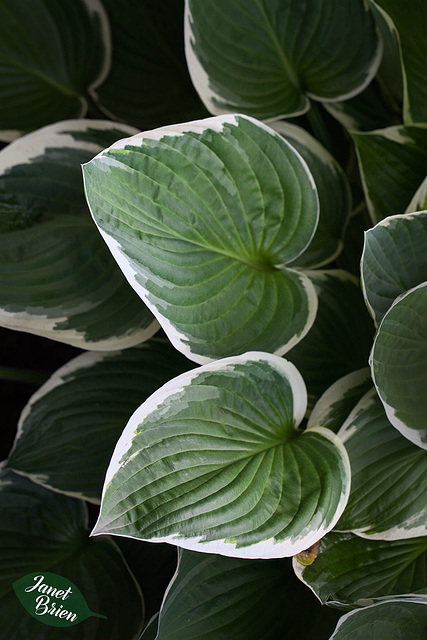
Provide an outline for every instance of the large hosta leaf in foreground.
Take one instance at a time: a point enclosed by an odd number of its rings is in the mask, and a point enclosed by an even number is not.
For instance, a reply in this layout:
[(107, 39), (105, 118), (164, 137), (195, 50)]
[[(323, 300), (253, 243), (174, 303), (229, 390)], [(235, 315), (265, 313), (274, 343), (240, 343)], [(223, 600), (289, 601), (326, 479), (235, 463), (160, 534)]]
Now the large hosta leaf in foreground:
[(240, 111), (264, 120), (304, 113), (310, 106), (309, 97), (325, 101), (342, 100), (361, 91), (374, 76), (379, 64), (382, 49), (374, 19), (368, 5), (357, 0), (347, 0), (345, 5), (337, 0), (319, 0), (302, 3), (298, 0), (265, 1), (257, 0), (247, 3), (242, 0), (187, 0), (185, 26), (187, 60), (193, 83), (210, 112), (215, 114), (233, 111)]
[[(329, 608), (321, 606), (310, 592), (297, 580), (287, 559), (270, 561), (237, 559), (208, 554), (201, 554), (189, 551), (180, 551), (177, 571), (167, 590), (159, 615), (157, 640), (234, 640), (276, 640), (283, 637), (287, 640), (297, 640), (314, 637), (318, 640), (327, 640), (337, 620), (338, 613)], [(142, 635), (142, 640), (148, 640), (149, 636), (147, 632)], [(308, 608), (311, 616), (304, 615)]]
[(306, 393), (303, 380), (293, 365), (278, 356), (255, 352), (218, 361), (179, 376), (157, 391), (132, 416), (116, 447), (106, 476), (99, 519), (94, 530), (95, 534), (109, 533), (160, 542), (168, 542), (187, 549), (245, 558), (270, 558), (294, 555), (313, 544), (333, 527), (345, 507), (349, 490), (349, 465), (342, 442), (328, 429), (297, 430), (306, 410)]
[(121, 141), (100, 154), (84, 167), (86, 193), (94, 219), (119, 265), (134, 288), (156, 316), (175, 347), (192, 360), (201, 363), (253, 349), (283, 354), (302, 338), (312, 325), (317, 307), (317, 299), (311, 282), (303, 273), (285, 267), (301, 254), (311, 241), (318, 220), (318, 197), (312, 177), (300, 155), (274, 131), (250, 118), (238, 115), (211, 118), (143, 133)]
[(402, 539), (427, 535), (427, 452), (406, 439), (389, 422), (376, 392), (373, 388), (358, 403), (338, 433), (338, 437), (343, 441), (349, 455), (352, 475), (351, 491), (347, 506), (336, 528), (340, 530), (351, 530), (360, 535), (375, 539), (391, 540)]
[(321, 540), (319, 553), (312, 564), (305, 567), (295, 559), (293, 563), (297, 575), (306, 585), (310, 587), (322, 602), (340, 608), (351, 608), (368, 605), (376, 601), (390, 597), (410, 594), (427, 593), (427, 537), (420, 537), (404, 540), (385, 541), (365, 539), (350, 533), (339, 533), (331, 532)]
[[(125, 640), (135, 640), (143, 623), (144, 609), (142, 595), (135, 580), (115, 543), (110, 539), (91, 540), (88, 536), (88, 514), (84, 502), (49, 491), (7, 469), (0, 472), (0, 507), (2, 516), (0, 520), (0, 616), (2, 637), (14, 640), (29, 638), (41, 640), (114, 640), (119, 637)], [(54, 573), (68, 580), (80, 590), (88, 609), (107, 618), (88, 617), (74, 626), (59, 630), (32, 617), (23, 607), (12, 587), (17, 581), (35, 572), (39, 575)], [(60, 608), (61, 603), (65, 610), (67, 602), (48, 597)]]
[(366, 302), (375, 321), (378, 325), (397, 297), (422, 282), (427, 281), (427, 210), (401, 215), (390, 216), (365, 233), (365, 241), (361, 264), (362, 286)]
[(427, 623), (427, 597), (418, 596), (410, 598), (398, 598), (377, 603), (348, 613), (339, 620), (336, 630), (329, 640), (424, 640)]
[(373, 379), (389, 420), (404, 436), (422, 448), (427, 449), (427, 401), (425, 393), (427, 385), (427, 281), (405, 293), (396, 300), (384, 317), (376, 335), (370, 358)]
[(158, 328), (158, 323), (128, 284), (93, 226), (84, 196), (80, 165), (105, 146), (135, 130), (125, 125), (104, 121), (74, 120), (54, 124), (20, 138), (0, 152), (0, 325), (40, 335), (88, 349), (107, 350), (123, 348), (137, 344), (151, 336)]
[(33, 395), (20, 416), (17, 436), (7, 463), (9, 467), (27, 476), (33, 481), (66, 494), (99, 503), (105, 474), (116, 442), (129, 418), (138, 406), (164, 383), (190, 368), (190, 362), (180, 354), (167, 342), (154, 339), (137, 348), (111, 352), (87, 352), (74, 359), (61, 368)]

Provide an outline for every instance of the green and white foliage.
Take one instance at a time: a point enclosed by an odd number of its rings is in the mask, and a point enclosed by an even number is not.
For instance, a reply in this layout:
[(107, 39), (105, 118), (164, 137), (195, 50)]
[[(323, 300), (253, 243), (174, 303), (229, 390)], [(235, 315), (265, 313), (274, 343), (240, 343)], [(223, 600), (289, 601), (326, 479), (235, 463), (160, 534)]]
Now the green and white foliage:
[(398, 31), (402, 58), (404, 78), (404, 110), (403, 114), (405, 125), (419, 122), (423, 123), (427, 122), (427, 91), (425, 79), (425, 70), (427, 63), (427, 47), (424, 35), (423, 24), (425, 17), (425, 5), (423, 0), (412, 0), (410, 11), (398, 0), (375, 0), (388, 13)]
[(281, 121), (273, 124), (272, 128), (285, 138), (301, 155), (307, 163), (315, 182), (319, 199), (319, 220), (315, 235), (306, 250), (291, 265), (295, 267), (315, 268), (331, 262), (341, 253), (343, 246), (343, 235), (350, 215), (351, 205), (351, 196), (349, 184), (346, 176), (339, 164), (329, 152), (312, 136), (302, 128), (285, 122)]
[(105, 474), (117, 440), (130, 416), (141, 403), (171, 378), (187, 370), (190, 363), (167, 343), (155, 339), (138, 348), (112, 352), (84, 353), (59, 369), (32, 397), (22, 412), (14, 445), (6, 464), (10, 468), (44, 486), (68, 495), (83, 498), (91, 502), (99, 503)]
[(192, 360), (200, 364), (253, 349), (283, 354), (304, 337), (314, 322), (318, 299), (310, 280), (304, 273), (287, 267), (307, 248), (314, 234), (318, 219), (318, 195), (312, 176), (299, 153), (277, 133), (251, 118), (234, 114), (172, 126), (137, 135), (113, 145), (84, 166), (85, 185), (88, 202), (96, 224), (126, 277), (157, 318), (174, 346)]
[(312, 271), (308, 273), (316, 289), (319, 301), (319, 305), (315, 323), (306, 337), (287, 353), (287, 357), (300, 370), (307, 386), (309, 398), (309, 405), (312, 409), (314, 404), (330, 385), (343, 376), (367, 365), (374, 334), (374, 326), (360, 294), (359, 284), (355, 277), (345, 271), (336, 269)]
[(388, 541), (368, 540), (353, 534), (332, 532), (322, 539), (318, 555), (311, 565), (305, 567), (295, 558), (293, 562), (295, 573), (317, 596), (322, 603), (347, 610), (357, 607), (364, 607), (378, 601), (397, 596), (426, 593), (427, 555), (427, 537)]
[(421, 640), (425, 634), (427, 623), (427, 597), (420, 596), (411, 598), (398, 598), (377, 603), (348, 613), (341, 618), (330, 640), (403, 640)]
[(427, 280), (427, 211), (419, 211), (411, 214), (397, 215), (387, 218), (365, 233), (365, 241), (361, 264), (361, 282), (366, 303), (377, 326), (396, 298), (417, 285)]
[(315, 405), (309, 417), (307, 427), (321, 426), (329, 429), (337, 433), (357, 403), (372, 387), (372, 381), (369, 368), (367, 367), (350, 373), (339, 379), (328, 388), (321, 396)]
[(367, 538), (383, 540), (398, 540), (427, 535), (427, 452), (403, 437), (389, 422), (376, 392), (373, 388), (358, 403), (338, 433), (347, 450), (349, 456), (352, 476), (350, 497), (344, 513), (336, 526), (337, 530), (350, 531)]
[(99, 519), (93, 533), (97, 535), (108, 533), (158, 542), (168, 542), (186, 549), (244, 558), (274, 558), (293, 555), (309, 547), (333, 528), (344, 509), (348, 497), (350, 472), (347, 455), (341, 442), (330, 430), (319, 428), (297, 431), (306, 411), (306, 393), (303, 379), (292, 364), (276, 356), (264, 353), (250, 353), (209, 364), (177, 377), (158, 390), (134, 413), (117, 444), (106, 476)]
[(150, 337), (158, 328), (157, 322), (129, 286), (91, 223), (84, 197), (80, 166), (106, 145), (135, 130), (127, 126), (106, 121), (73, 120), (54, 124), (18, 139), (0, 152), (0, 227), (2, 240), (0, 247), (0, 325), (40, 335), (88, 349), (107, 350), (132, 346)]
[(105, 78), (110, 66), (111, 40), (106, 12), (100, 0), (31, 0), (0, 0), (0, 67), (2, 71), (0, 78), (0, 100), (2, 107), (0, 114), (0, 139), (9, 140), (24, 132), (28, 132), (53, 122), (70, 118), (82, 118), (86, 113), (88, 100), (94, 100), (98, 86)]
[(407, 438), (423, 449), (427, 449), (427, 403), (425, 392), (427, 381), (427, 282), (423, 282), (397, 298), (383, 318), (375, 338), (370, 358), (372, 377), (390, 422)]
[[(53, 572), (66, 578), (79, 588), (91, 611), (107, 615), (108, 621), (91, 616), (76, 628), (61, 629), (60, 638), (71, 640), (77, 637), (82, 640), (136, 640), (143, 624), (144, 612), (143, 598), (140, 589), (115, 543), (107, 537), (95, 540), (88, 539), (88, 514), (84, 502), (51, 492), (8, 470), (1, 470), (0, 475), (0, 507), (2, 515), (0, 521), (0, 609), (1, 633), (4, 638), (36, 638), (40, 640), (54, 640), (59, 637), (57, 628), (42, 624), (26, 613), (13, 590), (12, 583), (33, 572)], [(123, 608), (130, 612), (128, 616), (122, 616)]]
[(419, 211), (423, 211), (427, 209), (427, 176), (422, 182), (417, 190), (414, 195), (406, 210), (406, 213), (410, 213)]
[(427, 174), (427, 125), (421, 125), (397, 126), (369, 132), (359, 133), (352, 133), (359, 161), (359, 166), (367, 204), (373, 223), (377, 223), (388, 216), (404, 212), (407, 208), (420, 184)]
[(367, 3), (356, 0), (349, 0), (344, 4), (338, 0), (312, 0), (302, 3), (298, 0), (257, 0), (247, 3), (242, 0), (186, 0), (185, 32), (187, 62), (194, 85), (209, 111), (214, 114), (239, 111), (264, 120), (305, 113), (310, 108), (310, 99), (325, 101), (340, 101), (360, 93), (374, 77), (381, 59), (382, 48), (374, 19)]
[[(154, 622), (157, 634), (150, 629), (143, 633), (141, 640), (146, 640), (151, 637), (160, 640), (232, 640), (277, 640), (280, 636), (290, 640), (317, 637), (328, 638), (336, 622), (338, 612), (322, 607), (294, 576), (289, 560), (245, 560), (180, 550), (177, 571), (165, 595), (158, 619)], [(305, 614), (310, 608), (310, 617)]]

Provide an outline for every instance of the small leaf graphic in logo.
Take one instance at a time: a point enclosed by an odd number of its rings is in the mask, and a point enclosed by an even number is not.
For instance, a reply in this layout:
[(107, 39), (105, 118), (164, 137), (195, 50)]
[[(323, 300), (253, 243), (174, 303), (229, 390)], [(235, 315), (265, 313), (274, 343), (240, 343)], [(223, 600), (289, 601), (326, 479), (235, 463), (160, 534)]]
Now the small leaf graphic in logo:
[(73, 626), (92, 616), (107, 619), (106, 616), (90, 611), (85, 599), (79, 589), (67, 579), (57, 574), (41, 571), (26, 575), (13, 583), (13, 588), (21, 603), (30, 615), (41, 622), (50, 626), (61, 627)]

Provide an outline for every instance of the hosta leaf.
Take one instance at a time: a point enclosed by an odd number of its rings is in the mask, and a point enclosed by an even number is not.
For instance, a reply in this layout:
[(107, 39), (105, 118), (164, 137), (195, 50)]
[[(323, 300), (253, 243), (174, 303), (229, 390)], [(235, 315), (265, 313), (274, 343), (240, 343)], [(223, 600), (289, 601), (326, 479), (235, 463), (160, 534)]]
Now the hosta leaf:
[(417, 126), (397, 126), (365, 133), (352, 133), (352, 137), (355, 142), (364, 189), (369, 212), (374, 223), (379, 221), (388, 216), (404, 212), (421, 182), (425, 177), (427, 169), (427, 128), (423, 125)]
[(318, 400), (311, 413), (307, 425), (309, 427), (320, 426), (325, 427), (337, 433), (358, 401), (363, 397), (368, 390), (372, 388), (372, 381), (369, 368), (368, 367), (349, 373), (338, 380), (327, 389)]
[[(40, 640), (55, 640), (59, 637), (65, 640), (114, 640), (119, 637), (125, 640), (136, 640), (143, 622), (143, 605), (142, 594), (116, 545), (108, 538), (94, 540), (88, 539), (87, 522), (87, 511), (83, 502), (51, 492), (8, 470), (2, 470), (0, 478), (0, 505), (2, 516), (0, 522), (0, 608), (1, 630), (4, 637), (13, 640), (24, 638), (36, 638)], [(85, 613), (85, 604), (89, 610), (107, 618), (90, 617), (68, 628), (59, 630), (42, 622), (44, 615), (35, 620), (24, 608), (13, 589), (13, 584), (19, 589), (20, 581), (27, 576), (29, 586), (34, 585), (34, 575), (44, 575), (46, 585), (51, 574), (57, 574), (80, 590), (84, 603), (78, 602), (81, 618)], [(65, 601), (57, 600), (51, 595), (49, 604), (56, 603), (56, 608), (75, 602), (75, 592)]]
[(427, 210), (427, 176), (422, 182), (415, 193), (413, 197), (406, 210), (406, 213), (410, 213), (414, 212)]
[(187, 0), (185, 26), (187, 60), (193, 83), (210, 112), (215, 114), (227, 112), (240, 111), (264, 120), (304, 113), (309, 107), (309, 97), (319, 100), (342, 100), (360, 92), (374, 76), (380, 62), (381, 48), (374, 19), (366, 3), (350, 0), (344, 5), (337, 1), (314, 0), (302, 4), (297, 0), (273, 2), (257, 0), (248, 4), (240, 0), (205, 0), (201, 3), (194, 0)]
[(271, 126), (288, 141), (301, 155), (307, 163), (315, 182), (319, 198), (319, 222), (313, 239), (302, 255), (293, 262), (292, 266), (312, 268), (328, 263), (337, 257), (343, 248), (342, 236), (350, 214), (351, 200), (350, 188), (346, 176), (338, 163), (330, 153), (314, 138), (302, 128), (285, 122), (278, 122)]
[(382, 221), (365, 233), (365, 241), (361, 264), (362, 287), (367, 305), (373, 318), (378, 325), (397, 297), (420, 283), (427, 280), (427, 211), (410, 214), (392, 216)]
[(398, 598), (378, 603), (348, 613), (341, 618), (333, 635), (329, 640), (403, 640), (420, 640), (424, 637), (427, 624), (427, 598), (406, 598), (408, 599)]
[(33, 395), (20, 417), (17, 436), (7, 465), (38, 483), (66, 494), (99, 503), (103, 481), (115, 444), (130, 416), (140, 404), (158, 388), (172, 378), (189, 368), (190, 363), (167, 343), (154, 341), (142, 345), (141, 349), (128, 349), (122, 352), (104, 353), (86, 353), (76, 358), (61, 368)]
[[(96, 92), (102, 109), (106, 109), (108, 114), (114, 114), (114, 119), (123, 120), (143, 130), (207, 115), (193, 86), (187, 69), (184, 51), (183, 22), (184, 16), (184, 0), (162, 0), (161, 4), (137, 0), (123, 0), (119, 3), (114, 0), (102, 0), (110, 20), (113, 46), (111, 69), (106, 79)], [(134, 90), (138, 86), (142, 90)]]
[(100, 0), (31, 0), (0, 0), (0, 67), (2, 71), (0, 78), (0, 99), (2, 106), (0, 118), (0, 138), (9, 139), (20, 132), (30, 131), (59, 120), (83, 117), (87, 110), (87, 98), (93, 97), (95, 88), (104, 79), (109, 67), (111, 46), (107, 16)]
[(167, 542), (187, 549), (245, 558), (271, 558), (292, 555), (309, 547), (334, 526), (345, 505), (349, 488), (347, 458), (341, 442), (327, 429), (297, 430), (306, 410), (306, 394), (303, 380), (294, 366), (283, 359), (266, 353), (250, 353), (209, 364), (175, 378), (150, 397), (132, 416), (116, 447), (105, 480), (100, 516), (94, 530), (95, 534), (109, 533), (159, 542)]
[(102, 121), (77, 120), (54, 124), (19, 139), (0, 152), (0, 229), (1, 233), (0, 258), (0, 324), (6, 327), (26, 331), (85, 348), (111, 350), (138, 344), (157, 331), (158, 324), (127, 283), (93, 226), (84, 197), (80, 164), (108, 144), (133, 130), (126, 126)]
[(104, 238), (129, 281), (159, 320), (174, 346), (192, 360), (200, 363), (254, 349), (283, 354), (304, 336), (314, 320), (317, 299), (311, 282), (304, 274), (283, 266), (297, 258), (308, 245), (316, 228), (318, 213), (317, 193), (310, 173), (300, 155), (274, 131), (245, 116), (222, 116), (139, 134), (104, 151), (84, 167), (86, 191), (92, 214)]
[(319, 553), (311, 565), (305, 567), (295, 559), (294, 568), (298, 577), (309, 586), (322, 602), (342, 608), (350, 608), (372, 604), (375, 600), (381, 600), (390, 596), (423, 593), (427, 593), (427, 537), (390, 541), (368, 540), (349, 533), (330, 533), (322, 539)]
[[(158, 627), (157, 640), (215, 640), (219, 638), (223, 640), (275, 640), (284, 636), (288, 640), (311, 638), (327, 640), (336, 622), (337, 613), (320, 605), (309, 592), (294, 576), (288, 560), (263, 561), (259, 560), (244, 560), (180, 550), (177, 571), (166, 593), (159, 616)], [(308, 608), (311, 616), (304, 615)]]
[(384, 317), (376, 335), (370, 359), (373, 379), (389, 420), (404, 436), (422, 448), (427, 449), (427, 403), (425, 392), (427, 381), (427, 281), (404, 294), (395, 301)]
[(350, 497), (346, 509), (336, 527), (340, 530), (350, 530), (365, 537), (384, 540), (403, 539), (427, 535), (427, 452), (413, 444), (392, 427), (385, 414), (384, 409), (374, 389), (371, 389), (358, 403), (338, 433), (339, 437), (345, 445), (350, 459), (352, 478)]
[(338, 270), (308, 272), (317, 290), (319, 305), (315, 323), (306, 337), (287, 354), (287, 358), (300, 370), (307, 385), (309, 396), (309, 405), (312, 406), (330, 385), (344, 375), (367, 365), (375, 329), (365, 306), (357, 280), (349, 273)]
[(397, 28), (400, 40), (405, 79), (405, 106), (404, 111), (405, 123), (422, 122), (427, 122), (427, 91), (425, 79), (425, 70), (427, 62), (427, 48), (423, 26), (426, 16), (426, 7), (423, 0), (413, 0), (409, 6), (405, 6), (398, 0), (375, 0), (389, 14)]

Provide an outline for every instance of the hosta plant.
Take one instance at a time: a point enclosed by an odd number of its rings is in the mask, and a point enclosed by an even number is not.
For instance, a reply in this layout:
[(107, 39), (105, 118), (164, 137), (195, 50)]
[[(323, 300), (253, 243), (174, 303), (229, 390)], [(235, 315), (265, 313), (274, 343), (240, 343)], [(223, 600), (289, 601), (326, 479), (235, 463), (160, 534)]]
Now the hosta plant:
[[(29, 389), (0, 468), (0, 636), (6, 638), (136, 640), (358, 640), (422, 638), (427, 618), (427, 102), (425, 21), (427, 10), (421, 0), (404, 5), (397, 0), (163, 0), (60, 0), (0, 0), (0, 230), (0, 318), (3, 340), (15, 347), (0, 369), (9, 389)], [(81, 619), (63, 604), (73, 588)], [(22, 352), (34, 349), (34, 358), (21, 360)]]

